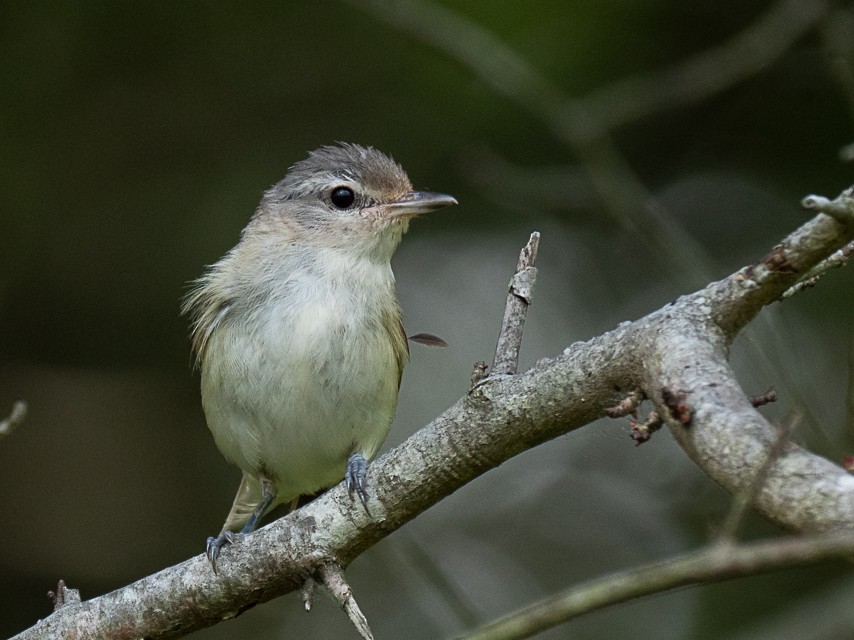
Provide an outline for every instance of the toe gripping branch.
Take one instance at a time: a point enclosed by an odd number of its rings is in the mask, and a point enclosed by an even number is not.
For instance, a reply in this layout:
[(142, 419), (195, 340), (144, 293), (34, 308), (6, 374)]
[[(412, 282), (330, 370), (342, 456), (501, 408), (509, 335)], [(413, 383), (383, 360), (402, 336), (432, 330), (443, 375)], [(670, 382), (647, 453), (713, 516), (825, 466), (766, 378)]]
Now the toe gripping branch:
[(238, 539), (240, 534), (228, 530), (224, 530), (216, 537), (211, 536), (207, 538), (206, 549), (206, 555), (210, 563), (215, 574), (217, 574), (217, 561), (224, 546), (235, 543)]
[(355, 491), (367, 514), (371, 515), (367, 504), (369, 496), (367, 489), (367, 481), (366, 477), (367, 467), (367, 461), (361, 454), (355, 453), (349, 458), (345, 475), (345, 481), (351, 500)]
[[(250, 533), (255, 529), (259, 520), (270, 506), (273, 496), (272, 492), (265, 492), (264, 496), (239, 534), (226, 529), (215, 537), (208, 537), (206, 545), (206, 555), (215, 574), (217, 573), (217, 562), (223, 548), (238, 541), (244, 535)], [(358, 497), (366, 513), (371, 516), (368, 506), (367, 473), (368, 462), (361, 453), (354, 453), (348, 460), (345, 476), (345, 481), (351, 500), (354, 492)]]

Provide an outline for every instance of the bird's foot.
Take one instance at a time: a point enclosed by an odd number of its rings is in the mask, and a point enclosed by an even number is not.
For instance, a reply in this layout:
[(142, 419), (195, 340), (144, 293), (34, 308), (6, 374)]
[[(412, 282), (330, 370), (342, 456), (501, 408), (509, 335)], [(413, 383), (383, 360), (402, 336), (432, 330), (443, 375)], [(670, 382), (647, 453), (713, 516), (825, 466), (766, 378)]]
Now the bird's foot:
[(368, 498), (366, 473), (368, 464), (365, 458), (361, 454), (356, 453), (349, 458), (345, 475), (345, 481), (351, 500), (355, 491), (367, 514), (371, 515), (367, 505)]
[(217, 561), (224, 546), (235, 543), (240, 539), (241, 535), (231, 531), (225, 530), (216, 537), (208, 537), (206, 545), (206, 555), (210, 563), (215, 574), (217, 573)]

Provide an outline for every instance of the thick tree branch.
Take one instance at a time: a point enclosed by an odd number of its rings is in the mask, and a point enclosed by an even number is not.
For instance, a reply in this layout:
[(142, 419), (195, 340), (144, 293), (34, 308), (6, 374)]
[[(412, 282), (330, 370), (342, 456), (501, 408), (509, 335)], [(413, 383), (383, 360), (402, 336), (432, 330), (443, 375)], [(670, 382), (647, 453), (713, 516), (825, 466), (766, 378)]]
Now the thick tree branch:
[[(820, 214), (781, 242), (763, 260), (639, 320), (623, 324), (602, 336), (580, 343), (518, 375), (491, 376), (416, 434), (369, 466), (368, 480), (372, 490), (371, 517), (349, 499), (341, 484), (309, 504), (227, 548), (219, 561), (220, 576), (214, 576), (203, 554), (101, 597), (62, 608), (18, 636), (18, 640), (49, 637), (126, 638), (174, 638), (236, 615), (254, 605), (298, 588), (306, 578), (335, 563), (343, 568), (365, 550), (449, 494), (514, 455), (595, 420), (628, 393), (640, 389), (650, 398), (677, 438), (701, 468), (732, 492), (744, 487), (755, 478), (775, 440), (775, 433), (737, 384), (724, 356), (733, 337), (765, 305), (774, 301), (808, 269), (854, 238), (854, 224)], [(838, 466), (790, 444), (770, 470), (755, 503), (765, 514), (793, 529), (805, 531), (836, 529), (854, 530), (854, 478)]]
[[(649, 346), (642, 386), (656, 403), (658, 409), (687, 453), (709, 475), (733, 494), (747, 487), (773, 448), (777, 437), (775, 429), (758, 413), (740, 387), (727, 361), (728, 348), (736, 333), (765, 305), (777, 300), (789, 286), (823, 258), (848, 242), (854, 228), (854, 195), (850, 188), (827, 206), (836, 216), (819, 215), (778, 244), (758, 263), (677, 302), (680, 313), (671, 316)], [(755, 505), (767, 516), (785, 526), (798, 530), (828, 530), (835, 527), (851, 528), (854, 524), (854, 477), (827, 460), (790, 444), (772, 465)], [(672, 396), (690, 411), (690, 420), (686, 423), (683, 415), (674, 415)], [(835, 214), (848, 210), (848, 216)]]

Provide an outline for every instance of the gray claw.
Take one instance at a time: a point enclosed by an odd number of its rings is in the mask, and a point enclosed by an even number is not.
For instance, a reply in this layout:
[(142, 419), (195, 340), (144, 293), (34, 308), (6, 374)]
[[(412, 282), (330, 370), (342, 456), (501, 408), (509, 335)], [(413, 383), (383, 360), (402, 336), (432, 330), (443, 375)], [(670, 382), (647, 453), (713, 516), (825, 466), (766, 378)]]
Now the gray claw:
[(232, 531), (223, 531), (216, 537), (208, 537), (206, 544), (206, 555), (210, 563), (215, 574), (217, 574), (217, 559), (219, 558), (222, 548), (228, 544), (234, 544), (240, 537)]
[(367, 460), (360, 454), (356, 453), (349, 458), (345, 475), (345, 480), (349, 495), (352, 499), (354, 491), (359, 498), (367, 514), (371, 516), (367, 503), (369, 495), (367, 489), (367, 482), (366, 478), (367, 466)]

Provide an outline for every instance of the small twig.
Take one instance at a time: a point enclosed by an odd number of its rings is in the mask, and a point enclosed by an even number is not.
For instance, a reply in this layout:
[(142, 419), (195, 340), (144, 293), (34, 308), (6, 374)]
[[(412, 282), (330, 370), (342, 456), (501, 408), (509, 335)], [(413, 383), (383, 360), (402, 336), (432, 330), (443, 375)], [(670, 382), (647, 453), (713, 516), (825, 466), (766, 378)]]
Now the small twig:
[(358, 632), (364, 640), (373, 640), (374, 637), (369, 627), (367, 620), (361, 611), (353, 595), (352, 590), (347, 582), (341, 567), (334, 563), (328, 563), (319, 571), (320, 583), (325, 586), (334, 599), (344, 610)]
[[(854, 49), (852, 45), (854, 41), (854, 19), (850, 8), (840, 7), (826, 16), (818, 32), (824, 49), (824, 58), (842, 96), (847, 104), (850, 118), (854, 119)], [(847, 162), (854, 160), (854, 142), (843, 147), (839, 153), (840, 161)]]
[(802, 207), (808, 210), (823, 213), (832, 217), (840, 222), (847, 223), (854, 221), (854, 187), (849, 187), (833, 200), (817, 195), (807, 195), (801, 202)]
[(772, 468), (782, 454), (794, 430), (801, 418), (801, 414), (796, 414), (790, 418), (790, 423), (779, 428), (777, 437), (768, 450), (766, 459), (756, 472), (754, 478), (744, 487), (734, 494), (731, 508), (716, 537), (720, 543), (728, 543), (735, 539), (738, 530), (748, 510), (756, 497), (762, 489)]
[(300, 588), (300, 595), (306, 612), (310, 612), (313, 605), (313, 599), (317, 584), (312, 577), (307, 577)]
[(778, 397), (775, 388), (769, 388), (765, 393), (757, 395), (750, 396), (749, 400), (754, 409), (777, 401)]
[(749, 79), (772, 65), (785, 54), (828, 13), (827, 3), (792, 0), (781, 0), (774, 3), (748, 27), (717, 46), (713, 46), (668, 67), (620, 79), (593, 92), (587, 99), (590, 110), (598, 116), (605, 125), (612, 129), (661, 111), (701, 102)]
[(476, 361), (473, 366), (473, 370), (471, 376), (471, 384), (469, 390), (469, 395), (475, 389), (479, 382), (486, 378), (488, 366), (484, 361)]
[(605, 416), (612, 418), (620, 418), (629, 415), (636, 416), (636, 411), (641, 402), (646, 398), (645, 394), (640, 390), (636, 390), (631, 392), (622, 400), (616, 405), (605, 409)]
[(651, 437), (653, 433), (657, 431), (663, 426), (664, 422), (660, 415), (657, 411), (651, 411), (644, 422), (640, 423), (635, 421), (630, 421), (631, 433), (632, 438), (638, 446), (648, 441)]
[(637, 422), (637, 410), (639, 406), (647, 397), (643, 390), (638, 389), (631, 392), (616, 405), (605, 409), (604, 414), (611, 418), (619, 418), (631, 415), (634, 419), (629, 421), (632, 438), (638, 446), (648, 441), (654, 432), (658, 430), (663, 426), (664, 422), (660, 415), (657, 411), (651, 411), (644, 422)]
[(56, 592), (48, 590), (47, 597), (53, 601), (55, 611), (62, 607), (70, 605), (79, 604), (81, 601), (79, 590), (67, 588), (63, 579), (59, 579)]
[(21, 424), (27, 415), (28, 407), (27, 403), (23, 400), (16, 400), (13, 404), (10, 414), (4, 419), (0, 421), (0, 436), (5, 436), (10, 434), (13, 430), (15, 428)]
[(780, 299), (786, 299), (804, 290), (815, 286), (820, 278), (832, 269), (846, 266), (851, 257), (854, 256), (854, 242), (851, 242), (846, 245), (832, 254), (805, 273), (802, 279), (787, 289), (780, 297)]
[(492, 374), (515, 374), (518, 369), (519, 354), (528, 306), (531, 304), (538, 269), (534, 265), (537, 255), (540, 236), (539, 232), (533, 232), (520, 254), (516, 270), (510, 282), (504, 316), (492, 368)]

